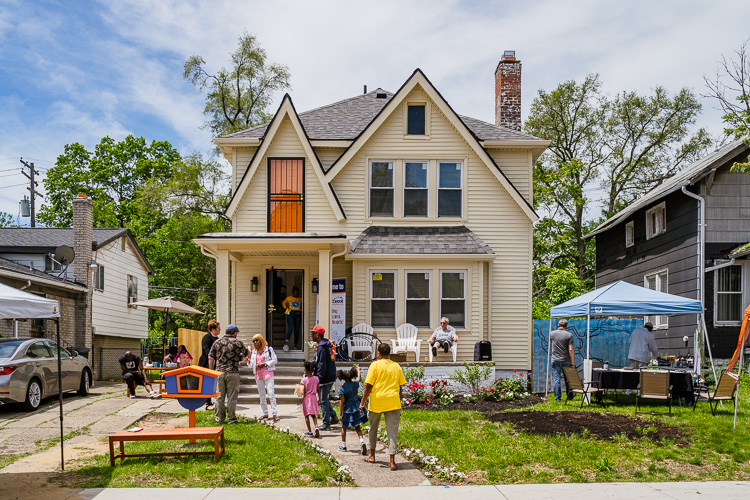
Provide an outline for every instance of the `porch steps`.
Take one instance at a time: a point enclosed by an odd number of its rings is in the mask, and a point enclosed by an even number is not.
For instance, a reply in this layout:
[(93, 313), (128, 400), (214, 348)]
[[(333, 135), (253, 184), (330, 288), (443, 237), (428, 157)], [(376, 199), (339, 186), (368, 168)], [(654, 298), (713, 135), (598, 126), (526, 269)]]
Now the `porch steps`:
[[(279, 361), (274, 372), (275, 392), (277, 404), (298, 404), (302, 400), (294, 395), (295, 385), (301, 380), (304, 375), (304, 371), (302, 357), (298, 360), (291, 360), (287, 359)], [(254, 404), (259, 405), (260, 401), (255, 379), (251, 369), (246, 366), (240, 366), (240, 391), (238, 399), (238, 403), (245, 404)]]

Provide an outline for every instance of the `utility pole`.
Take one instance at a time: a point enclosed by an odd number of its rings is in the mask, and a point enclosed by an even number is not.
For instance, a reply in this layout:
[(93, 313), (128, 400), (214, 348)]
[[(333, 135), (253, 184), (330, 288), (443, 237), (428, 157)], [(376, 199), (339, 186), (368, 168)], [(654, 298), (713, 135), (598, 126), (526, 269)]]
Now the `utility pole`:
[(35, 227), (35, 197), (38, 196), (43, 198), (44, 196), (35, 189), (39, 184), (35, 180), (35, 175), (39, 175), (39, 172), (35, 170), (34, 163), (27, 163), (21, 157), (20, 161), (24, 166), (24, 167), (29, 169), (30, 173), (28, 173), (24, 170), (21, 172), (30, 180), (30, 186), (26, 189), (30, 191), (30, 208), (31, 228)]

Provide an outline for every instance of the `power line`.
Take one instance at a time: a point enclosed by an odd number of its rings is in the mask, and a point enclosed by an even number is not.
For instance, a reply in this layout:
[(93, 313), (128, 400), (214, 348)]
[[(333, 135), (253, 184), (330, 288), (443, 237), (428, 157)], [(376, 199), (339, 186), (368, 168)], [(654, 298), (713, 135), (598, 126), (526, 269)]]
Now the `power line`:
[(27, 184), (25, 183), (20, 184), (7, 186), (4, 186), (0, 187), (0, 189), (10, 188), (15, 187), (23, 186)]

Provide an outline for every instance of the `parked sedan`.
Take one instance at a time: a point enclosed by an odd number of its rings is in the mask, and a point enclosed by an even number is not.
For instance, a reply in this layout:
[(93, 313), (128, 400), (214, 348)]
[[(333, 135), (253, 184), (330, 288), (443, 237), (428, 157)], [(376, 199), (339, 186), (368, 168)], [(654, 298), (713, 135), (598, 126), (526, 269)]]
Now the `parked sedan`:
[(87, 395), (92, 384), (92, 372), (87, 359), (62, 347), (50, 339), (35, 338), (31, 339), (3, 338), (0, 342), (0, 403), (22, 403), (27, 410), (32, 411), (39, 407), (43, 399), (58, 394), (58, 373), (57, 354), (59, 348), (61, 358), (62, 384), (63, 392), (75, 391), (82, 396)]

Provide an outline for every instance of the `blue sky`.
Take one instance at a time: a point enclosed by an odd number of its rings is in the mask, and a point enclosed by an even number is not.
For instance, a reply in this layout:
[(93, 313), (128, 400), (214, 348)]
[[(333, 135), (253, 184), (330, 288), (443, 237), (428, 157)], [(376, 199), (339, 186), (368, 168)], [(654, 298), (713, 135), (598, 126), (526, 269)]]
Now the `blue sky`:
[[(423, 70), (457, 112), (493, 123), (493, 72), (504, 49), (515, 49), (523, 64), (523, 117), (539, 88), (549, 90), (561, 82), (598, 72), (610, 94), (627, 89), (645, 93), (661, 84), (673, 93), (685, 86), (704, 93), (703, 75), (713, 76), (722, 54), (730, 56), (750, 34), (741, 29), (750, 19), (746, 1), (632, 1), (628, 2), (564, 1), (382, 1), (377, 3), (350, 1), (158, 1), (118, 0), (114, 2), (0, 0), (0, 210), (16, 216), (24, 190), (19, 157), (33, 161), (42, 172), (51, 167), (67, 143), (80, 142), (91, 150), (105, 135), (120, 140), (130, 133), (151, 140), (168, 140), (183, 153), (211, 150), (211, 134), (201, 129), (203, 101), (199, 92), (182, 78), (182, 63), (192, 54), (202, 55), (211, 70), (225, 65), (243, 29), (258, 36), (271, 61), (286, 64), (291, 72), (292, 98), (300, 112), (359, 94), (363, 85), (395, 91), (417, 66)], [(697, 123), (717, 135), (721, 133), (721, 119), (713, 101), (703, 99), (704, 111)]]

